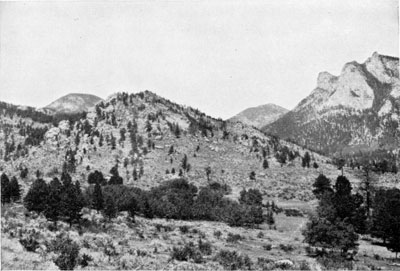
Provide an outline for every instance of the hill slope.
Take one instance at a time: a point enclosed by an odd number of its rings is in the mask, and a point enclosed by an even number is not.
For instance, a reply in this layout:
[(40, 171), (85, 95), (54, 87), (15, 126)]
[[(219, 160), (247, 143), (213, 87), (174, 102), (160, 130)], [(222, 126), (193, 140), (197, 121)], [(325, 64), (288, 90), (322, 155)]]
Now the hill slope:
[(60, 98), (43, 108), (46, 110), (48, 110), (53, 113), (70, 113), (87, 112), (89, 108), (93, 107), (97, 103), (102, 100), (101, 98), (91, 94), (71, 93)]
[(261, 128), (273, 122), (283, 115), (289, 111), (283, 107), (273, 104), (266, 104), (255, 107), (248, 108), (229, 119), (232, 120), (237, 120), (242, 122), (256, 127)]
[(400, 144), (400, 96), (399, 59), (375, 53), (362, 64), (355, 62), (347, 63), (339, 76), (334, 76), (326, 72), (319, 73), (317, 87), (292, 110), (273, 123), (264, 127), (264, 131), (326, 153), (349, 152), (361, 150), (396, 149)]
[[(86, 118), (73, 122), (64, 119), (56, 126), (48, 123), (45, 130), (41, 130), (41, 135), (34, 145), (26, 145), (26, 138), (20, 135), (20, 124), (24, 119), (10, 119), (2, 125), (7, 128), (0, 139), (6, 140), (8, 145), (22, 146), (23, 154), (13, 149), (7, 151), (7, 161), (0, 161), (0, 166), (10, 175), (17, 175), (19, 170), (25, 167), (29, 168), (28, 184), (33, 180), (37, 169), (48, 179), (60, 173), (64, 162), (73, 167), (72, 176), (86, 186), (88, 173), (99, 170), (109, 177), (109, 170), (117, 164), (125, 184), (147, 189), (156, 185), (165, 180), (178, 177), (180, 173), (198, 185), (205, 185), (208, 180), (205, 168), (210, 168), (209, 179), (230, 185), (233, 190), (233, 195), (237, 196), (242, 187), (257, 187), (272, 197), (295, 198), (308, 200), (314, 197), (308, 188), (321, 171), (328, 175), (335, 176), (338, 172), (335, 166), (326, 163), (327, 158), (311, 152), (311, 159), (319, 164), (319, 170), (301, 167), (301, 158), (307, 150), (296, 145), (265, 134), (257, 129), (242, 123), (215, 119), (193, 108), (181, 106), (148, 91), (135, 94), (118, 93), (99, 103), (87, 113)], [(186, 171), (182, 164), (185, 154), (190, 165)], [(286, 156), (285, 164), (281, 164), (277, 158)], [(264, 156), (269, 168), (264, 168)], [(251, 172), (255, 173), (255, 178), (249, 178)]]

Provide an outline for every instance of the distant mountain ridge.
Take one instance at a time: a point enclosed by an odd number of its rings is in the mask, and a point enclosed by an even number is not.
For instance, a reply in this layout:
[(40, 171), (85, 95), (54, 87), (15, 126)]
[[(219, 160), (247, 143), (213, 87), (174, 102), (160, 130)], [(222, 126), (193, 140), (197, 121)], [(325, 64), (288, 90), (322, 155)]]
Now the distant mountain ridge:
[(246, 124), (254, 126), (260, 128), (273, 122), (283, 115), (289, 111), (289, 110), (275, 104), (270, 103), (268, 104), (262, 105), (255, 107), (248, 108), (242, 111), (229, 120), (235, 120), (240, 121)]
[(375, 53), (362, 64), (353, 61), (345, 64), (340, 75), (336, 76), (323, 72), (319, 74), (316, 88), (292, 110), (273, 123), (264, 127), (264, 131), (326, 153), (343, 152), (384, 148), (391, 150), (399, 148), (400, 144), (400, 97), (399, 58), (382, 55)]
[(44, 111), (48, 113), (72, 113), (87, 112), (90, 108), (94, 107), (97, 103), (103, 100), (103, 99), (97, 96), (91, 94), (75, 93), (70, 93), (60, 98), (43, 108)]

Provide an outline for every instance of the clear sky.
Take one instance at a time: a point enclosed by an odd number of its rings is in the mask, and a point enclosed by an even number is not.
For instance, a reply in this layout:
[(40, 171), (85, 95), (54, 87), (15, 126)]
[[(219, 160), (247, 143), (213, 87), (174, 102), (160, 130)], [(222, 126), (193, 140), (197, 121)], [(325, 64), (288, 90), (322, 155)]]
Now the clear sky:
[(399, 56), (398, 1), (394, 0), (341, 0), (323, 1), (319, 0), (233, 1), (183, 1), (79, 2), (0, 2), (0, 100), (18, 104), (42, 107), (63, 95), (73, 92), (91, 93), (104, 98), (117, 91), (137, 92), (147, 89), (178, 103), (198, 108), (206, 113), (216, 117), (228, 118), (246, 108), (268, 103), (274, 103), (290, 109), (315, 88), (318, 72), (325, 71), (338, 75), (345, 63), (352, 61), (364, 62), (374, 51), (391, 56)]

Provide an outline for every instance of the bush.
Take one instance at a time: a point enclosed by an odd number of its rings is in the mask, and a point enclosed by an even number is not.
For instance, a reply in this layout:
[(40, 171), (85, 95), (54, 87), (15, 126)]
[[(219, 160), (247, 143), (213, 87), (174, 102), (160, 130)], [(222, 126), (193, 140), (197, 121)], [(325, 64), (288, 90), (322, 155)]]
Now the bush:
[(79, 263), (83, 268), (89, 265), (89, 262), (93, 261), (93, 259), (90, 255), (86, 254), (83, 254), (81, 260), (80, 258), (80, 263)]
[[(61, 238), (57, 237), (55, 241), (55, 252), (60, 254), (58, 256), (54, 261), (54, 263), (62, 270), (73, 270), (78, 263), (78, 257), (80, 248), (79, 248), (78, 244), (77, 244), (70, 239), (61, 237)], [(61, 241), (63, 243), (58, 243)], [(88, 260), (88, 258), (85, 259)]]
[(237, 234), (228, 233), (228, 237), (227, 237), (226, 241), (230, 243), (236, 243), (241, 240), (244, 239), (241, 235)]
[(264, 238), (264, 234), (261, 230), (257, 235), (257, 238)]
[(39, 247), (38, 237), (38, 233), (34, 232), (30, 233), (30, 234), (19, 239), (19, 241), (26, 250), (31, 252), (35, 252)]
[(201, 253), (203, 253), (205, 255), (211, 255), (212, 253), (212, 246), (210, 242), (202, 241), (201, 237), (198, 242), (198, 247)]
[(171, 254), (171, 258), (180, 261), (187, 261), (191, 259), (196, 263), (201, 263), (203, 260), (201, 253), (195, 246), (192, 241), (188, 243), (184, 246), (179, 248), (174, 246)]
[(317, 257), (317, 261), (324, 267), (328, 270), (333, 270), (346, 269), (350, 270), (354, 269), (353, 266), (353, 262), (347, 260), (343, 257), (339, 255), (335, 254), (329, 254), (329, 255)]
[(265, 244), (264, 246), (263, 244), (263, 249), (267, 251), (270, 251), (272, 249), (272, 245), (270, 244)]
[(189, 231), (189, 227), (186, 225), (181, 226), (179, 228), (181, 233), (184, 234), (188, 233)]
[(248, 255), (241, 255), (239, 254), (235, 251), (224, 250), (220, 250), (216, 256), (215, 256), (214, 260), (220, 263), (225, 269), (230, 270), (251, 270), (253, 264), (251, 260)]
[(286, 252), (290, 252), (294, 250), (294, 249), (293, 245), (289, 244), (280, 244), (279, 246), (281, 250), (282, 250)]
[(284, 209), (284, 212), (286, 216), (297, 217), (302, 217), (304, 216), (302, 212), (300, 210), (296, 209)]
[(214, 236), (219, 239), (222, 235), (222, 232), (218, 230), (216, 231), (214, 231)]

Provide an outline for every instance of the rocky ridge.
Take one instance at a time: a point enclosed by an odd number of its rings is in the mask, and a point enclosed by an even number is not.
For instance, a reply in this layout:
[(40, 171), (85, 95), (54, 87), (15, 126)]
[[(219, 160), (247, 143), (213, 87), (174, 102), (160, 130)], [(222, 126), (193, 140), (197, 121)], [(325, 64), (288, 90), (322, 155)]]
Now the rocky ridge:
[(254, 107), (248, 108), (239, 113), (231, 118), (229, 120), (235, 121), (239, 121), (258, 128), (261, 128), (273, 122), (283, 115), (289, 111), (283, 107), (273, 104), (267, 104)]
[(88, 94), (75, 93), (71, 93), (60, 98), (43, 108), (41, 109), (46, 113), (71, 113), (86, 112), (97, 103), (103, 99), (94, 95)]
[(288, 139), (316, 150), (331, 154), (344, 151), (372, 150), (380, 148), (385, 148), (389, 150), (397, 149), (400, 144), (400, 95), (399, 58), (381, 55), (376, 52), (362, 64), (355, 62), (346, 63), (339, 76), (332, 75), (327, 72), (323, 72), (318, 75), (317, 87), (292, 110), (273, 123), (264, 127), (263, 131)]

